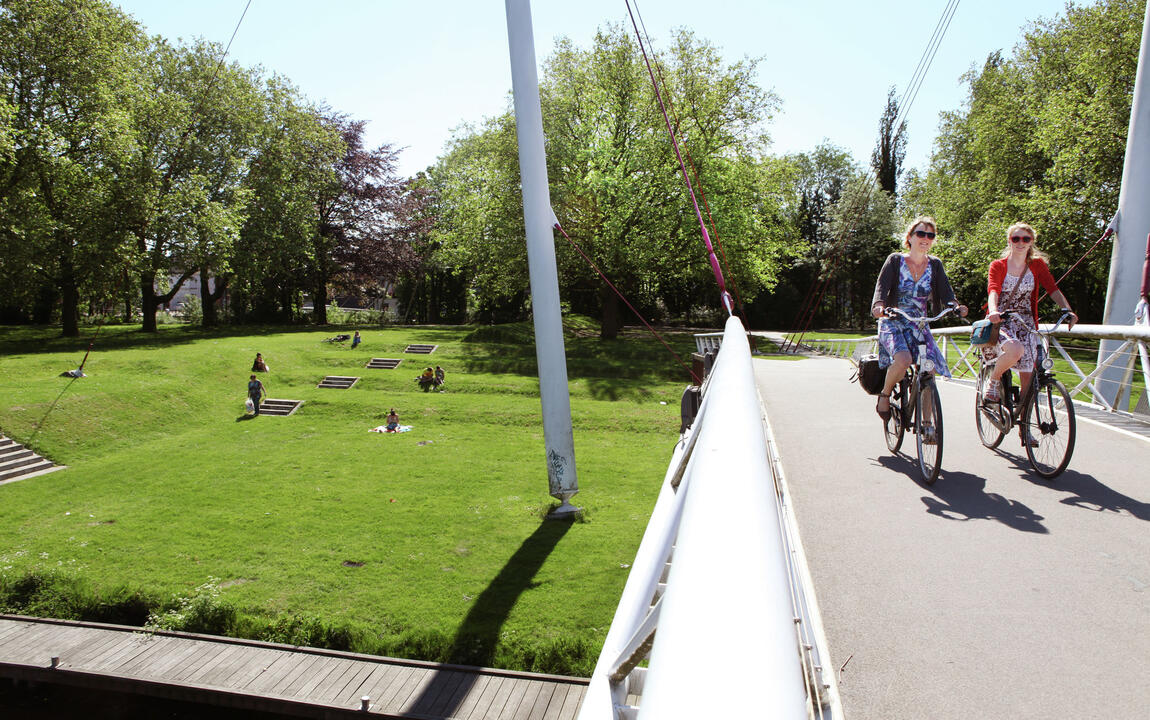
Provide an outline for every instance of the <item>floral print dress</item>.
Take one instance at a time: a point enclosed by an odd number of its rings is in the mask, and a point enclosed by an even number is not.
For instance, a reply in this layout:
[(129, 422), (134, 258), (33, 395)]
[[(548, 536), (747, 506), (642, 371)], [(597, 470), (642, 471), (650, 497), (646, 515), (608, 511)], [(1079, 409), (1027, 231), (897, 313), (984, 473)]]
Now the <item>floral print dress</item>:
[(1001, 345), (1010, 340), (1017, 340), (1023, 348), (1021, 359), (1011, 368), (1021, 373), (1034, 372), (1038, 341), (1032, 313), (1031, 295), (1036, 291), (1035, 276), (1027, 269), (1021, 278), (1009, 274), (1005, 275), (999, 297), (1001, 302), (1009, 304), (1000, 304), (999, 312), (1010, 310), (1016, 313), (1005, 320), (1000, 327), (998, 344), (984, 349), (984, 361), (992, 361), (997, 358)]
[[(917, 363), (919, 344), (925, 345), (928, 359), (933, 361), (936, 371), (948, 378), (952, 377), (946, 360), (925, 324), (911, 323), (899, 316), (879, 319), (878, 341), (879, 351), (879, 366), (884, 369), (891, 364), (893, 356), (899, 352), (908, 352)], [(927, 316), (932, 288), (932, 268), (928, 262), (921, 277), (916, 281), (911, 274), (904, 258), (899, 271), (897, 307), (913, 317)]]

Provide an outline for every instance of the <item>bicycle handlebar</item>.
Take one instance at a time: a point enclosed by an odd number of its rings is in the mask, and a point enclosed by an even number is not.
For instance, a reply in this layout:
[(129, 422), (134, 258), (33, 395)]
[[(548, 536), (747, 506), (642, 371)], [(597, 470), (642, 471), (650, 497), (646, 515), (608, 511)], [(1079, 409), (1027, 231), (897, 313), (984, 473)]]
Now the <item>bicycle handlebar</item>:
[[(1053, 332), (1070, 316), (1074, 314), (1073, 312), (1066, 308), (1060, 308), (1061, 313), (1057, 319), (1051, 326), (1050, 331)], [(1003, 310), (998, 313), (1003, 320), (1011, 316), (1024, 315), (1024, 313), (1012, 310)]]
[(911, 317), (907, 313), (896, 307), (883, 307), (883, 317), (892, 317), (897, 314), (901, 316), (909, 322), (924, 324), (932, 323), (944, 317), (949, 314), (957, 312), (958, 304), (952, 304), (947, 306), (944, 310), (934, 317)]

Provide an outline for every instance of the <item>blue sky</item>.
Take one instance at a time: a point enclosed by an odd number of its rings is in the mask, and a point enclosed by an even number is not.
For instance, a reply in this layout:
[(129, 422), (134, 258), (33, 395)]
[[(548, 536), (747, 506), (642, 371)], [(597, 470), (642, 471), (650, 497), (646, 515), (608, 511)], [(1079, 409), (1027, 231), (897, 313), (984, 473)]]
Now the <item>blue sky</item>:
[[(454, 128), (505, 110), (511, 85), (504, 4), (496, 0), (449, 0), (441, 2), (382, 0), (253, 0), (231, 48), (230, 58), (247, 66), (259, 65), (290, 78), (309, 97), (368, 122), (368, 143), (401, 146), (400, 172), (411, 175), (436, 161)], [(947, 3), (943, 0), (694, 0), (640, 0), (638, 7), (658, 52), (673, 28), (686, 27), (715, 44), (732, 61), (745, 56), (761, 57), (758, 80), (782, 99), (781, 111), (767, 126), (776, 154), (807, 151), (826, 139), (849, 150), (860, 163), (868, 160), (889, 86), (902, 94)], [(960, 108), (966, 94), (959, 77), (996, 49), (1009, 54), (1029, 22), (1062, 14), (1063, 0), (962, 0), (907, 119), (909, 131), (907, 166), (926, 166), (937, 129), (939, 112)], [(188, 40), (199, 36), (226, 45), (248, 0), (124, 0), (117, 3), (153, 34)], [(532, 5), (537, 57), (541, 62), (561, 35), (587, 47), (597, 28), (612, 22), (629, 23), (625, 0), (533, 0)]]

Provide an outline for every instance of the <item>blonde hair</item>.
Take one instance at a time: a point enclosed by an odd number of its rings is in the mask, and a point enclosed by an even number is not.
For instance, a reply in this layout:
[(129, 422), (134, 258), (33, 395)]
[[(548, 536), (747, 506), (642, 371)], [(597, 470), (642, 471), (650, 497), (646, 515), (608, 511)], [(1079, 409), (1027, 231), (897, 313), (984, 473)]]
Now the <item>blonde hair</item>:
[(903, 246), (908, 249), (910, 248), (910, 238), (913, 233), (915, 228), (920, 224), (925, 224), (930, 226), (931, 230), (937, 234), (937, 224), (932, 216), (921, 215), (914, 218), (907, 227), (904, 236)]
[(1023, 230), (1029, 232), (1032, 238), (1028, 248), (1025, 262), (1028, 267), (1032, 259), (1037, 258), (1045, 261), (1049, 258), (1037, 248), (1037, 232), (1032, 226), (1024, 222), (1016, 222), (1009, 227), (1006, 232), (1006, 247), (999, 257), (1005, 258), (1009, 257), (1012, 251), (1011, 237), (1019, 230)]

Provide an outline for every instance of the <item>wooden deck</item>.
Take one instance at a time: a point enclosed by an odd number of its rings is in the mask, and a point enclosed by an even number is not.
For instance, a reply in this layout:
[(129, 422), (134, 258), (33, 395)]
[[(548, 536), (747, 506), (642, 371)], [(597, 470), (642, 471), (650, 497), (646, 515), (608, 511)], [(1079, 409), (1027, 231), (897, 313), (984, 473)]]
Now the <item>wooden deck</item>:
[(366, 713), (395, 718), (482, 720), (565, 720), (575, 717), (588, 684), (586, 679), (447, 665), (185, 633), (143, 632), (140, 628), (0, 615), (0, 677), (84, 687), (304, 717), (335, 718)]

